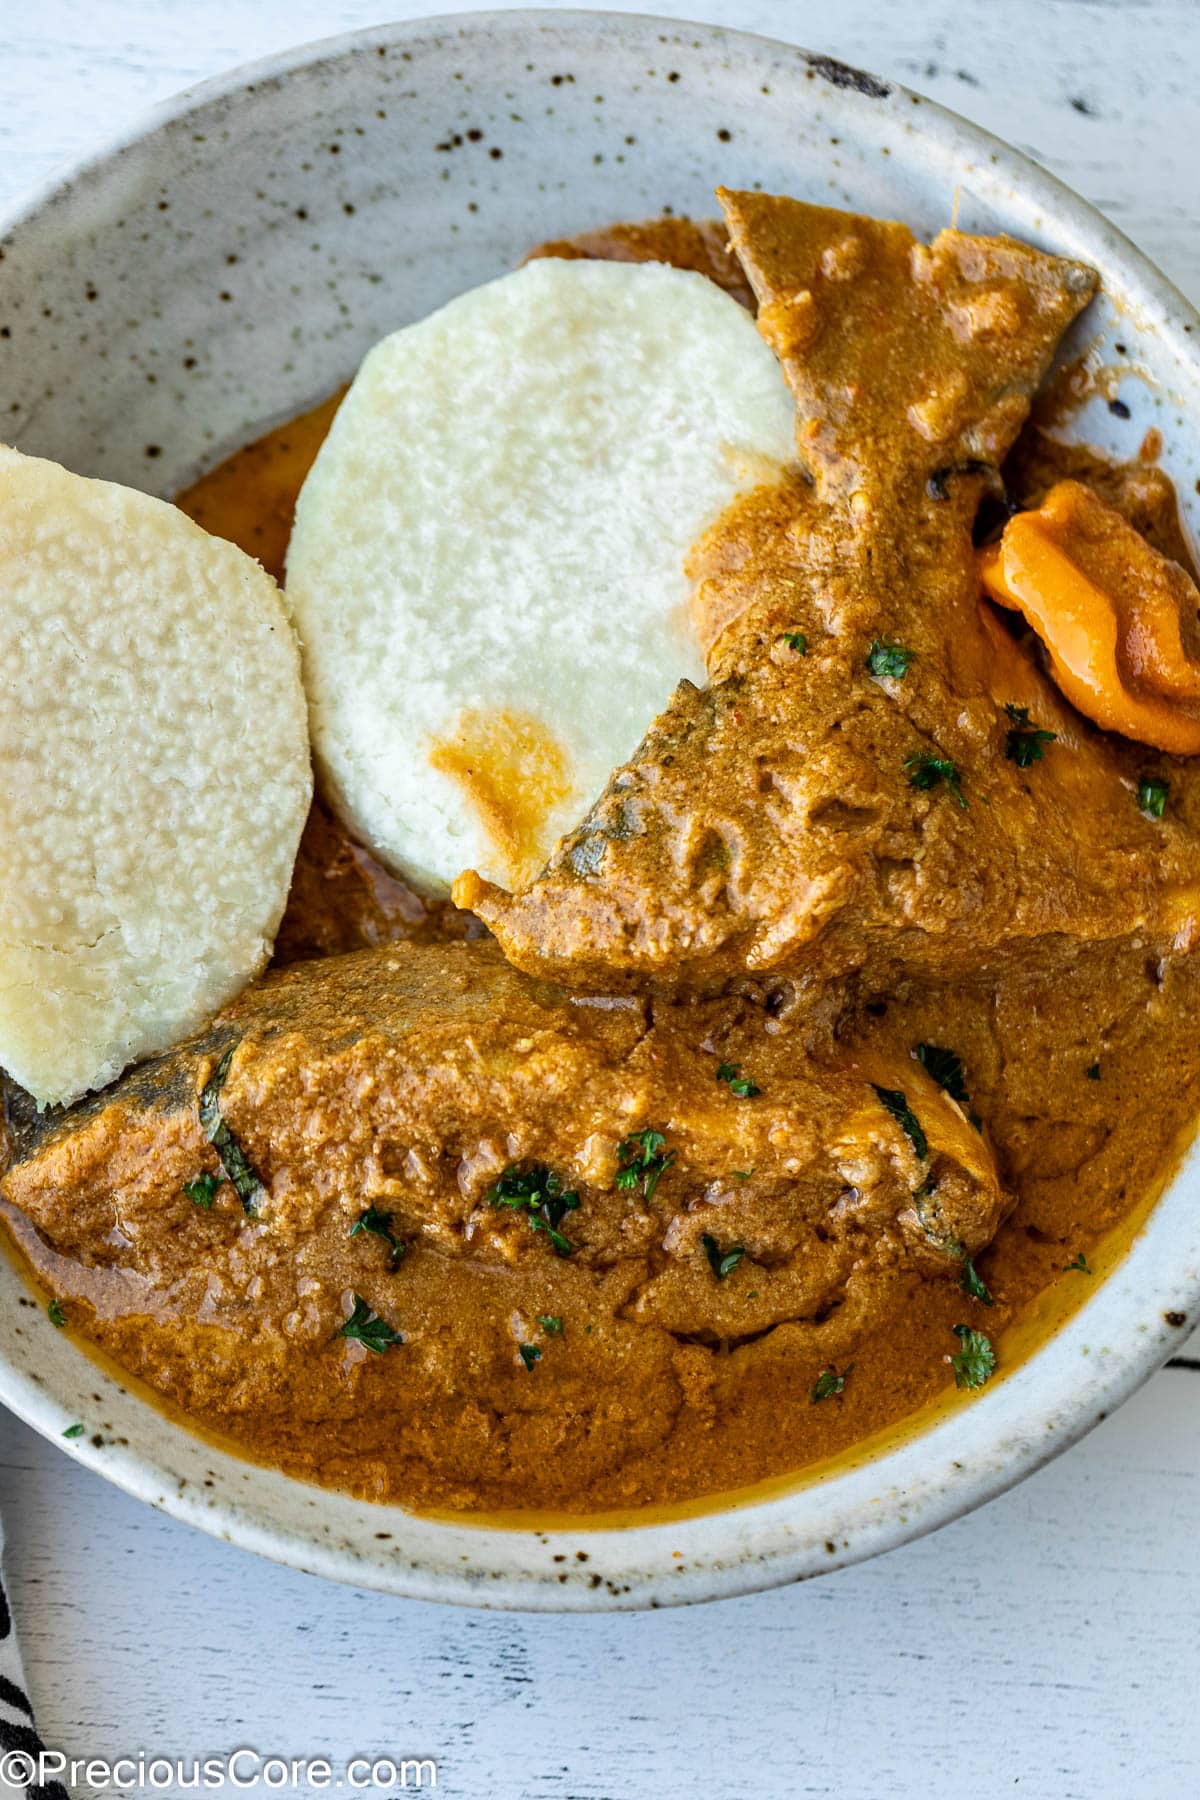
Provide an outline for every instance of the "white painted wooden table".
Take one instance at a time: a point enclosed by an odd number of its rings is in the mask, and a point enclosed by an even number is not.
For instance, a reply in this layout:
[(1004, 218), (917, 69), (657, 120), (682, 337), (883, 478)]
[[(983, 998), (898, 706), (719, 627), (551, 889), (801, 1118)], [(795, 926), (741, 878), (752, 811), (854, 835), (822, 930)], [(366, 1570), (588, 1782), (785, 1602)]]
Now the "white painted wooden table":
[[(46, 1742), (76, 1756), (223, 1754), (242, 1745), (289, 1756), (418, 1755), (438, 1758), (440, 1791), (457, 1796), (739, 1800), (743, 1796), (837, 1795), (842, 1800), (965, 1800), (1015, 1791), (1034, 1800), (1155, 1800), (1200, 1794), (1200, 1378), (1173, 1366), (1080, 1447), (985, 1511), (880, 1561), (800, 1588), (683, 1612), (568, 1620), (458, 1612), (344, 1590), (258, 1562), (141, 1508), (0, 1413), (0, 1504), (9, 1534), (8, 1565), (31, 1685)], [(1182, 0), (644, 0), (645, 10), (706, 17), (797, 40), (918, 87), (1029, 150), (1101, 207), (1200, 301), (1200, 4)], [(437, 5), (363, 0), (0, 0), (0, 203), (159, 98), (201, 77), (280, 46)]]

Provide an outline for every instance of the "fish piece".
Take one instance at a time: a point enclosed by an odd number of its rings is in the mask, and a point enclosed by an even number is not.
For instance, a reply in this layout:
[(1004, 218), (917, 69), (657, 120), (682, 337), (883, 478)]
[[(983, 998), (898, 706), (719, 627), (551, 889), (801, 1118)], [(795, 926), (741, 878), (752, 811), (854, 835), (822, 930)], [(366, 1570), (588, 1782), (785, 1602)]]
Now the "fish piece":
[[(1043, 936), (1109, 941), (1139, 933), (1185, 948), (1200, 934), (1197, 823), (1181, 812), (1153, 822), (1138, 811), (1136, 752), (1093, 731), (1065, 704), (1030, 652), (999, 632), (980, 595), (970, 530), (976, 506), (1023, 422), (1061, 334), (1096, 289), (1092, 271), (1013, 242), (945, 232), (926, 248), (906, 228), (764, 195), (723, 194), (733, 241), (759, 300), (759, 327), (778, 352), (797, 400), (797, 439), (805, 474), (739, 502), (696, 549), (697, 614), (708, 649), (709, 687), (685, 683), (538, 878), (511, 894), (467, 871), (453, 893), (487, 924), (517, 967), (585, 988), (646, 983), (671, 994), (713, 992), (736, 977), (776, 970), (824, 980), (858, 968), (880, 983), (916, 969), (947, 979), (995, 966)], [(1014, 705), (1054, 741), (1034, 771), (1007, 755)]]

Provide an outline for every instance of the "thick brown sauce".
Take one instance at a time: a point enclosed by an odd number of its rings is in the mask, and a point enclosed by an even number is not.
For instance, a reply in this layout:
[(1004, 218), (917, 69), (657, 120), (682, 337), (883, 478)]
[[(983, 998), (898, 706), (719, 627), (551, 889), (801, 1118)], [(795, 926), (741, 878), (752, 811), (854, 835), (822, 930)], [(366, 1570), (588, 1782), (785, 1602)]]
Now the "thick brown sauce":
[[(461, 1262), (432, 1271), (418, 1304), (448, 1345), (450, 1405), (423, 1409), (412, 1362), (401, 1352), (372, 1358), (340, 1344), (297, 1348), (292, 1365), (261, 1373), (252, 1324), (244, 1339), (207, 1328), (159, 1292), (152, 1316), (105, 1303), (106, 1271), (55, 1252), (48, 1234), (9, 1212), (9, 1223), (37, 1281), (67, 1304), (71, 1326), (197, 1422), (260, 1460), (373, 1499), (504, 1517), (527, 1505), (543, 1516), (693, 1506), (721, 1493), (820, 1469), (911, 1428), (928, 1407), (972, 1403), (949, 1380), (954, 1325), (965, 1318), (992, 1338), (1003, 1372), (1091, 1293), (1168, 1175), (1200, 1109), (1200, 974), (1195, 957), (1150, 958), (1137, 943), (1080, 950), (1071, 987), (1032, 958), (989, 992), (929, 986), (900, 995), (859, 993), (839, 1031), (845, 1046), (863, 1040), (904, 1060), (919, 1041), (951, 1043), (971, 1075), (971, 1093), (1017, 1205), (977, 1264), (996, 1301), (989, 1309), (967, 1300), (955, 1281), (912, 1279), (852, 1346), (853, 1374), (841, 1396), (814, 1405), (810, 1391), (823, 1366), (783, 1328), (732, 1347), (729, 1340), (680, 1346), (668, 1381), (630, 1361), (623, 1372), (588, 1359), (611, 1319), (612, 1297), (550, 1257), (498, 1274)], [(446, 940), (477, 932), (470, 916), (428, 904), (385, 873), (318, 804), (308, 825), (276, 957), (281, 964), (401, 939)], [(234, 539), (280, 574), (294, 498), (336, 408), (336, 398), (236, 455), (179, 498), (181, 506), (211, 530)], [(515, 1308), (564, 1314), (568, 1325), (530, 1372), (515, 1362), (512, 1321)], [(307, 1269), (335, 1290), (357, 1285), (363, 1246), (338, 1234), (311, 1246)], [(1041, 437), (1027, 440), (1013, 467), (1032, 492), (1061, 454)], [(1178, 528), (1156, 476), (1152, 496), (1130, 476), (1135, 499), (1155, 512), (1145, 523), (1178, 547)], [(471, 1433), (492, 1444), (511, 1433), (511, 1462), (472, 1475)], [(575, 1407), (588, 1380), (609, 1382), (608, 1404), (585, 1425)], [(1171, 770), (1179, 805), (1197, 805), (1195, 773), (1182, 763)], [(615, 248), (645, 255), (656, 239), (641, 227), (634, 248), (627, 230)], [(581, 1452), (578, 1432), (599, 1433), (590, 1453)], [(1083, 1252), (1093, 1273), (1066, 1269)], [(420, 1281), (423, 1261), (395, 1278)], [(659, 252), (676, 250), (677, 222)], [(611, 253), (595, 238), (587, 253)]]

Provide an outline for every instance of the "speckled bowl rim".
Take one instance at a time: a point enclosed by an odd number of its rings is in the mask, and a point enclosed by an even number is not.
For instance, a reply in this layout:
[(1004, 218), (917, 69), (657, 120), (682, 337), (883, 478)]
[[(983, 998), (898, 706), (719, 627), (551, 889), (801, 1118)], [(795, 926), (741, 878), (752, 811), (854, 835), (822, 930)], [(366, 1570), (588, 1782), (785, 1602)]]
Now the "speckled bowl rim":
[[(881, 1456), (765, 1501), (727, 1504), (688, 1519), (613, 1529), (505, 1530), (412, 1518), (393, 1508), (362, 1507), (365, 1547), (333, 1543), (303, 1525), (280, 1523), (267, 1508), (205, 1501), (168, 1465), (133, 1446), (93, 1450), (86, 1438), (62, 1445), (63, 1404), (0, 1353), (0, 1399), (28, 1424), (132, 1495), (212, 1534), (300, 1570), (413, 1598), (557, 1612), (649, 1607), (743, 1595), (845, 1566), (930, 1532), (1005, 1491), (1082, 1437), (1150, 1378), (1200, 1313), (1200, 1151), (1193, 1145), (1124, 1259), (1084, 1306), (1023, 1364), (976, 1399)], [(151, 110), (84, 157), (56, 171), (0, 216), (0, 238), (67, 194), (79, 180), (203, 106), (284, 81), (292, 72), (382, 44), (398, 48), (432, 33), (595, 30), (681, 32), (714, 54), (761, 51), (795, 59), (797, 77), (814, 75), (831, 89), (868, 95), (911, 124), (919, 107), (919, 138), (944, 156), (1008, 182), (1032, 237), (1050, 231), (1059, 250), (1097, 265), (1107, 287), (1178, 363), (1194, 366), (1200, 394), (1200, 317), (1175, 287), (1103, 216), (1027, 157), (949, 111), (898, 85), (772, 39), (717, 26), (639, 14), (519, 10), (456, 14), (356, 30), (274, 54), (194, 86)], [(386, 1517), (402, 1539), (406, 1520), (426, 1544), (415, 1556), (371, 1546), (370, 1526)], [(315, 1513), (355, 1504), (279, 1477), (288, 1487), (311, 1497)]]

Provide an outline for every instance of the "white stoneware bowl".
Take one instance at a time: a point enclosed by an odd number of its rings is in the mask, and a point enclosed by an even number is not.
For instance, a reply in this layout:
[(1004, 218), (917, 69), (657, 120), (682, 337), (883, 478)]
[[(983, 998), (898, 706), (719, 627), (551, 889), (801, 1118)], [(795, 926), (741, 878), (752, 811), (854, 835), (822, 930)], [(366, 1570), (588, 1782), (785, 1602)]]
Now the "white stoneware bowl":
[[(710, 217), (713, 185), (754, 186), (906, 220), (927, 234), (956, 217), (967, 229), (1004, 230), (1097, 266), (1106, 290), (1075, 336), (1129, 372), (1120, 389), (1130, 420), (1100, 410), (1077, 423), (1090, 438), (1131, 455), (1151, 424), (1162, 430), (1165, 463), (1190, 498), (1200, 469), (1200, 319), (1114, 228), (1028, 160), (919, 96), (805, 51), (717, 29), (622, 15), (504, 12), (381, 28), (289, 53), (206, 84), (171, 104), (31, 199), (0, 225), (0, 437), (80, 470), (169, 493), (218, 457), (345, 382), (375, 339), (511, 265), (536, 241), (665, 210)], [(0, 1258), (0, 1398), (51, 1440), (82, 1419), (88, 1434), (63, 1447), (135, 1495), (212, 1533), (306, 1570), (407, 1595), (493, 1606), (583, 1610), (705, 1600), (810, 1576), (900, 1544), (992, 1497), (1080, 1437), (1164, 1361), (1200, 1305), (1200, 1163), (1191, 1155), (1117, 1270), (1029, 1361), (887, 1453), (763, 1502), (725, 1506), (685, 1520), (620, 1529), (496, 1530), (427, 1520), (319, 1491), (212, 1449), (102, 1374), (29, 1300), (16, 1273)]]

